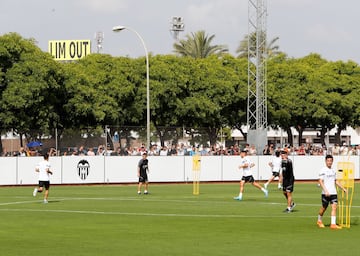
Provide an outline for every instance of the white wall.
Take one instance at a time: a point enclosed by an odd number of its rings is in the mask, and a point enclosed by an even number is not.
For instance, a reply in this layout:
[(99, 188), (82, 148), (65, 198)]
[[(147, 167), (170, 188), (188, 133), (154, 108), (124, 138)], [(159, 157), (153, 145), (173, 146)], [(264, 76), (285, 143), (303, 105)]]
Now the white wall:
[[(51, 178), (51, 184), (81, 184), (104, 183), (130, 183), (137, 182), (137, 164), (141, 157), (129, 156), (64, 156), (62, 157), (51, 157), (50, 160), (54, 174)], [(188, 156), (148, 156), (150, 173), (149, 176), (149, 182), (184, 182), (193, 180), (192, 163), (192, 157)], [(37, 163), (42, 160), (42, 157), (0, 157), (0, 185), (24, 185), (37, 184), (38, 175), (34, 170)], [(238, 168), (239, 162), (239, 156), (203, 156), (201, 159), (201, 166), (200, 181), (238, 181), (242, 175)], [(297, 180), (316, 180), (318, 177), (318, 173), (324, 164), (324, 156), (291, 156), (293, 163), (295, 176)], [(251, 161), (255, 163), (253, 170), (253, 176), (258, 180), (267, 180), (272, 174), (268, 163), (270, 160), (271, 156), (250, 156)], [(345, 162), (349, 161), (355, 164), (354, 172), (356, 180), (360, 178), (359, 166), (360, 156), (343, 157), (341, 156), (335, 156), (334, 167), (336, 167), (338, 162)], [(88, 170), (88, 175), (83, 176), (83, 180), (79, 175), (79, 166), (84, 168), (80, 168), (86, 174)]]

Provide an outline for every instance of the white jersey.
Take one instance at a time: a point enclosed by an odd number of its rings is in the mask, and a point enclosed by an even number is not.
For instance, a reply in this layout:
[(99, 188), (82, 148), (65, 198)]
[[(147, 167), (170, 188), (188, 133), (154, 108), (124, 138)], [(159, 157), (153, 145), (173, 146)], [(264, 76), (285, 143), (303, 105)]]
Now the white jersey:
[(281, 168), (282, 160), (280, 156), (279, 157), (273, 156), (271, 160), (272, 172), (280, 172), (281, 170)]
[(50, 170), (51, 165), (50, 165), (49, 161), (44, 160), (40, 162), (39, 162), (36, 167), (39, 171), (39, 181), (48, 181), (50, 180), (50, 176), (48, 172), (46, 171)]
[(245, 156), (244, 158), (241, 158), (241, 161), (240, 166), (241, 166), (245, 164), (246, 164), (249, 166), (242, 168), (239, 169), (242, 170), (243, 174), (243, 176), (251, 176), (252, 174), (250, 169), (252, 164), (252, 163), (249, 159), (249, 158)]
[[(323, 180), (324, 185), (328, 191), (330, 195), (335, 195), (337, 194), (336, 185), (335, 187), (336, 176), (336, 172), (333, 168), (323, 167), (320, 171), (319, 176), (321, 180)], [(325, 194), (325, 191), (322, 191), (322, 194)]]

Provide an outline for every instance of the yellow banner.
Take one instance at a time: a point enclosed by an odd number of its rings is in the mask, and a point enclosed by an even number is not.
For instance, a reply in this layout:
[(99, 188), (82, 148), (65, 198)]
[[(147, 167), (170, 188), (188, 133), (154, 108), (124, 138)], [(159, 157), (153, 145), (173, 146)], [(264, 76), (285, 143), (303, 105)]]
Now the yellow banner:
[(86, 56), (91, 53), (91, 40), (51, 40), (48, 45), (49, 53), (53, 56), (55, 60), (61, 61), (76, 60), (80, 59)]

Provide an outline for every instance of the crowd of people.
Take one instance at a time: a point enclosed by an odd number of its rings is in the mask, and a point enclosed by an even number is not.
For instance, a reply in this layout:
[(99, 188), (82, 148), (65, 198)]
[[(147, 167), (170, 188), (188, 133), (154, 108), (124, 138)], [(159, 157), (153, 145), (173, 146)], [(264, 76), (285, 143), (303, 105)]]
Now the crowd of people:
[[(149, 156), (182, 156), (189, 155), (191, 156), (197, 153), (203, 156), (234, 155), (240, 155), (241, 150), (246, 150), (249, 156), (258, 155), (274, 155), (275, 151), (281, 149), (273, 144), (265, 145), (265, 147), (259, 152), (254, 145), (246, 144), (243, 146), (236, 144), (226, 147), (222, 145), (214, 145), (210, 147), (202, 146), (193, 146), (182, 143), (174, 144), (160, 146), (154, 143), (148, 151), (143, 143), (140, 147), (132, 146), (126, 147), (117, 147), (116, 149), (112, 149), (104, 145), (100, 145), (96, 147), (90, 147), (86, 148), (85, 146), (73, 147), (69, 147), (65, 149), (57, 151), (54, 148), (46, 149), (50, 156), (77, 156), (75, 155), (90, 156), (100, 155), (109, 156), (140, 156), (145, 151), (147, 151)], [(314, 144), (303, 144), (297, 147), (286, 145), (282, 148), (288, 151), (288, 155), (335, 155), (349, 156), (352, 155), (360, 155), (360, 145), (353, 146), (336, 144), (332, 146), (327, 147)], [(2, 156), (37, 156), (42, 155), (43, 148), (28, 148), (20, 147), (19, 151), (11, 152), (3, 151)]]

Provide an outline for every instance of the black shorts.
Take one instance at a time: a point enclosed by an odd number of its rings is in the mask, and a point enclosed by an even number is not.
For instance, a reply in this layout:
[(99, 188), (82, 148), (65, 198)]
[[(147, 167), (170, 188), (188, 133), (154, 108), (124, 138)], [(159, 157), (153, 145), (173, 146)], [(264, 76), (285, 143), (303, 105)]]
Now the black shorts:
[(280, 173), (278, 172), (272, 172), (272, 176), (277, 177), (279, 177)]
[(50, 186), (50, 182), (48, 181), (39, 181), (39, 187), (45, 187), (46, 190), (48, 190)]
[(336, 204), (338, 203), (338, 199), (336, 194), (334, 195), (327, 196), (323, 194), (322, 195), (322, 204), (323, 208), (327, 209), (326, 208), (328, 207), (329, 203), (332, 204)]
[(147, 174), (141, 174), (141, 176), (139, 178), (139, 183), (141, 183), (148, 182), (148, 178)]
[(246, 183), (248, 182), (249, 183), (253, 183), (255, 181), (253, 176), (252, 175), (248, 176), (242, 176), (242, 179), (240, 179)]
[(293, 192), (294, 188), (294, 182), (292, 181), (293, 182), (288, 182), (284, 181), (283, 184), (283, 191), (286, 192), (291, 192), (289, 193)]

